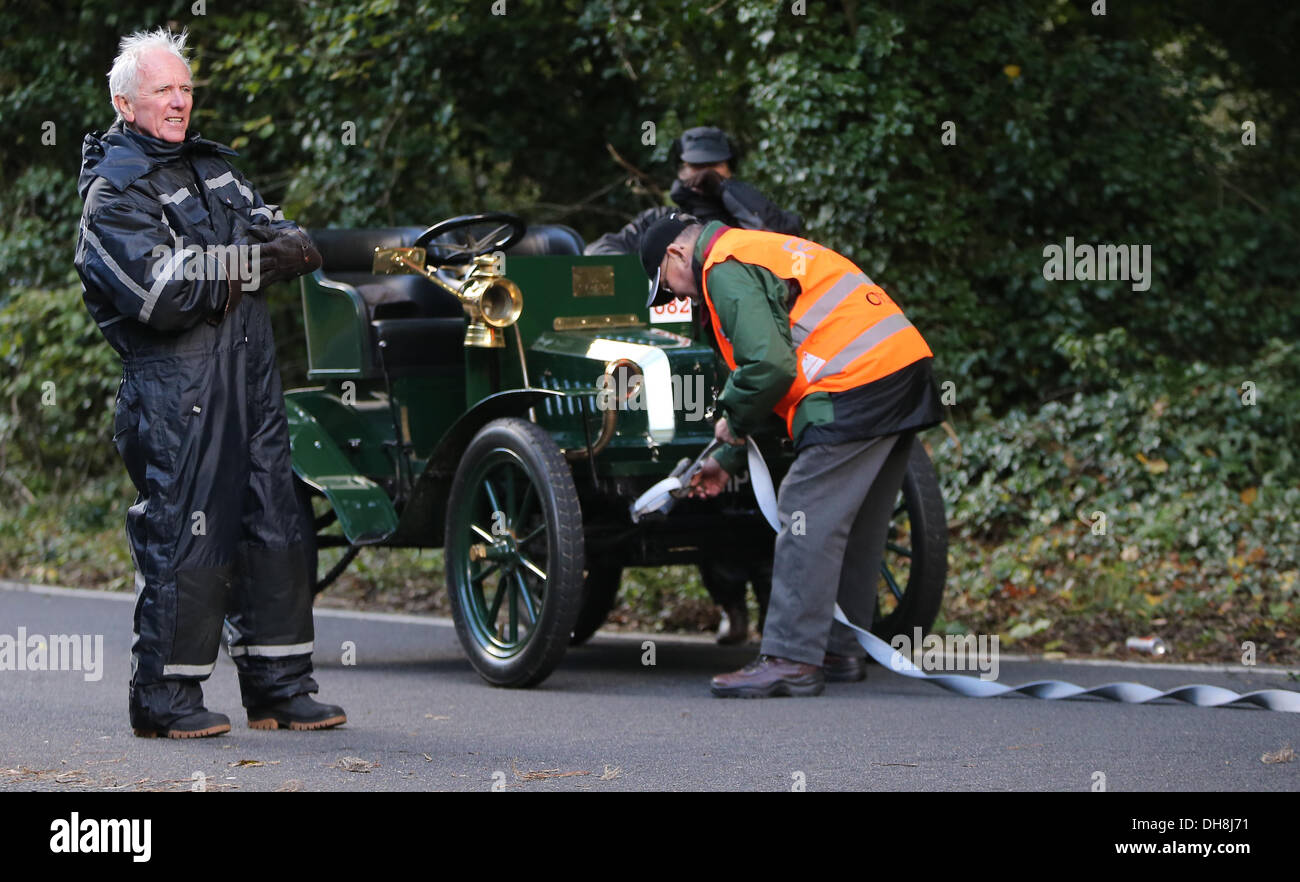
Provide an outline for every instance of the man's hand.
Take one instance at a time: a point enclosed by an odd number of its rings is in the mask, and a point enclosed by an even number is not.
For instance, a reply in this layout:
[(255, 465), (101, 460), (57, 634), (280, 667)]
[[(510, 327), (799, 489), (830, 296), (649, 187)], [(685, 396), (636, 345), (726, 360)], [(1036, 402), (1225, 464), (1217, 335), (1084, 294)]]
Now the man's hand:
[(237, 244), (242, 243), (252, 244), (257, 243), (265, 243), (269, 242), (276, 237), (276, 231), (268, 225), (256, 224), (248, 227), (242, 239), (237, 240)]
[(691, 497), (705, 499), (714, 497), (721, 493), (730, 479), (729, 473), (714, 459), (710, 457), (692, 477), (689, 487)]
[(725, 417), (720, 417), (715, 424), (715, 439), (732, 446), (744, 446), (746, 442), (742, 439), (737, 437), (733, 434)]
[(255, 225), (249, 229), (245, 239), (258, 247), (259, 263), (259, 276), (256, 288), (250, 286), (247, 290), (260, 290), (275, 283), (292, 279), (313, 271), (321, 266), (322, 259), (308, 235), (299, 228), (274, 230), (264, 225)]
[[(243, 269), (251, 264), (251, 255), (259, 253), (264, 244), (274, 240), (276, 232), (268, 226), (262, 225), (252, 225), (233, 243), (240, 253), (233, 259), (229, 252), (224, 252), (223, 260), (228, 287), (228, 293), (225, 306), (221, 313), (208, 316), (204, 319), (211, 325), (216, 326), (231, 312), (236, 308), (244, 293), (256, 294), (262, 283), (262, 269), (260, 263), (257, 272), (255, 285), (254, 278), (243, 278)], [(249, 252), (249, 258), (245, 260), (244, 251)], [(255, 252), (250, 250), (255, 247), (259, 250)]]
[(681, 171), (679, 176), (685, 186), (699, 193), (715, 197), (720, 196), (723, 186), (723, 178), (719, 172), (712, 168), (692, 169), (688, 166)]

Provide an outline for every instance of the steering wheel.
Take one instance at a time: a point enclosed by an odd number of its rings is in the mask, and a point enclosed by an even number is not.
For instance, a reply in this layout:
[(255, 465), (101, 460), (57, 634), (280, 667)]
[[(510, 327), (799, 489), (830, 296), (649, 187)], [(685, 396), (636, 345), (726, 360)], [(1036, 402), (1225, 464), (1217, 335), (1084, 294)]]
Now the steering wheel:
[(459, 216), (442, 221), (425, 230), (413, 243), (414, 247), (426, 248), (426, 260), (431, 266), (460, 265), (470, 264), (476, 257), (511, 247), (525, 235), (527, 225), (520, 217), (503, 211)]

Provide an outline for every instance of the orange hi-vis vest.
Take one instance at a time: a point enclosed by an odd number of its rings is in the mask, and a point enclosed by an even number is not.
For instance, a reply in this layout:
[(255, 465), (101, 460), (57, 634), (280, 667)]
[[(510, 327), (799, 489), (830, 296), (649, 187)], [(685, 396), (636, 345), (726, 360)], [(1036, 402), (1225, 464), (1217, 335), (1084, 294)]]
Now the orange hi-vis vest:
[(780, 278), (797, 282), (801, 290), (789, 314), (797, 364), (796, 378), (787, 393), (773, 410), (784, 419), (791, 435), (796, 407), (805, 396), (816, 391), (838, 392), (862, 386), (889, 375), (933, 354), (918, 330), (905, 317), (893, 300), (852, 262), (836, 252), (805, 239), (772, 232), (726, 229), (716, 236), (704, 259), (702, 292), (720, 352), (732, 371), (737, 368), (731, 342), (721, 327), (706, 284), (711, 267), (731, 259), (767, 269)]

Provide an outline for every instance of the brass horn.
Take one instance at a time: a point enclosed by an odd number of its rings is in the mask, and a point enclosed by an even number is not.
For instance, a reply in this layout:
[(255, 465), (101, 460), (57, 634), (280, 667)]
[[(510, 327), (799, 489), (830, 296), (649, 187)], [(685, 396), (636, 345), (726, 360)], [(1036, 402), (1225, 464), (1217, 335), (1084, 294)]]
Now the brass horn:
[(470, 320), (466, 330), (465, 346), (504, 348), (504, 336), (500, 331), (514, 324), (523, 312), (523, 294), (517, 284), (496, 272), (496, 263), (493, 255), (483, 255), (475, 259), (475, 266), (459, 295)]
[(521, 315), (523, 304), (523, 296), (519, 287), (511, 280), (504, 278), (472, 280), (463, 291), (461, 296), (471, 317), (478, 316), (488, 325), (495, 328), (506, 328), (514, 324)]
[(376, 248), (372, 271), (377, 274), (406, 273), (419, 274), (458, 297), (469, 320), (466, 330), (465, 347), (501, 348), (505, 346), (502, 330), (511, 326), (519, 319), (523, 308), (523, 295), (518, 285), (497, 272), (496, 258), (492, 255), (482, 255), (474, 259), (474, 266), (465, 283), (459, 289), (437, 276), (430, 267), (423, 266), (427, 255), (423, 248)]

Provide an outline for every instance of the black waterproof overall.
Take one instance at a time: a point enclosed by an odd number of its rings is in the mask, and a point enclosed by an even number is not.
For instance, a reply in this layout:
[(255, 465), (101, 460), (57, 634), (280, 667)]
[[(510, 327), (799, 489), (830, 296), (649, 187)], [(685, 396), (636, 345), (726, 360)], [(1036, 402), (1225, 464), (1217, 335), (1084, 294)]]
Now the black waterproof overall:
[(312, 677), (313, 625), (301, 511), (296, 505), (287, 426), (269, 316), (261, 297), (247, 295), (230, 304), (226, 268), (196, 250), (235, 243), (253, 225), (294, 226), (256, 194), (226, 160), (234, 151), (194, 136), (173, 145), (122, 128), (120, 121), (105, 136), (86, 136), (79, 190), (85, 201), (76, 256), (86, 306), (124, 363), (112, 435), (139, 496), (127, 513), (127, 533), (137, 574), (129, 703), (132, 726), (166, 725), (202, 706), (200, 683), (214, 670), (226, 614), (238, 633), (231, 647), (246, 708), (318, 689)]

